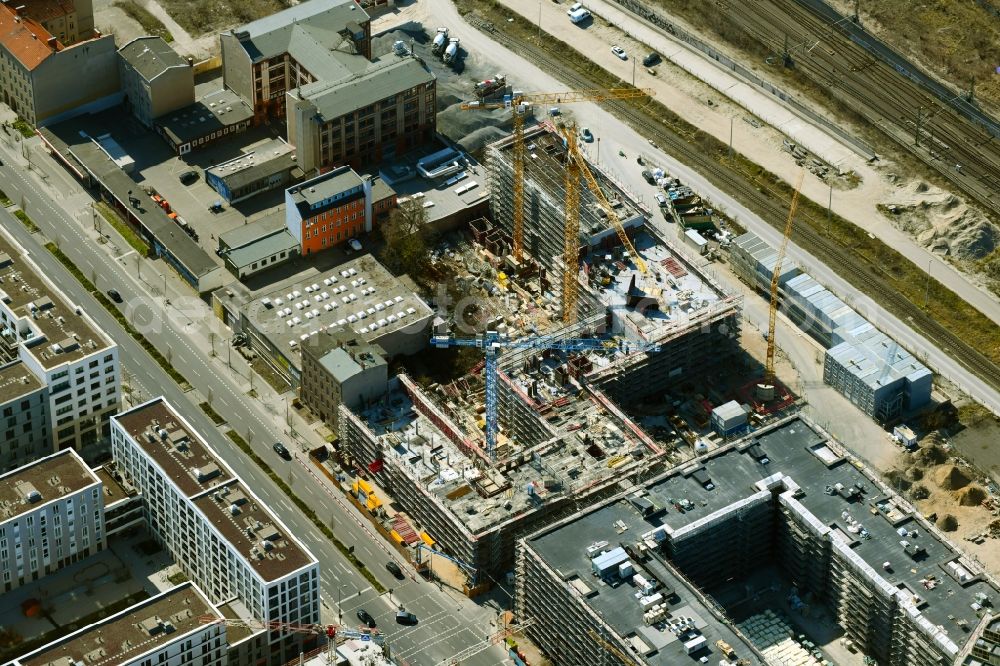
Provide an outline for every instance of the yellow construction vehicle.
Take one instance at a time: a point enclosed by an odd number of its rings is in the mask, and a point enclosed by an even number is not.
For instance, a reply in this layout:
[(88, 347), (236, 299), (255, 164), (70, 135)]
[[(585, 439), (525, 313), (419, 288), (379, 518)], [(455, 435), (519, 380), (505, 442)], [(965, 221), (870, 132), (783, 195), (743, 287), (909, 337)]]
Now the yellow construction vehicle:
[(502, 101), (493, 102), (485, 101), (466, 102), (461, 105), (461, 110), (479, 110), (510, 109), (513, 113), (513, 151), (514, 174), (513, 185), (513, 242), (512, 253), (515, 260), (519, 263), (523, 257), (524, 152), (524, 118), (530, 106), (547, 106), (583, 102), (599, 102), (610, 100), (633, 99), (643, 97), (651, 97), (655, 92), (651, 89), (625, 88), (600, 89), (546, 93), (519, 93), (505, 97)]

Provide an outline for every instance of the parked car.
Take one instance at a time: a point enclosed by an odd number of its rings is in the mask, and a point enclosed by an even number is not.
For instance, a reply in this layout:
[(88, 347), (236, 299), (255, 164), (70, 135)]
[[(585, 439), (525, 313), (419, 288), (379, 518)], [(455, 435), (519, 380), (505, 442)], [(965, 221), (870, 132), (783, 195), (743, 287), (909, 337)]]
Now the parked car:
[(416, 615), (410, 612), (401, 610), (396, 613), (396, 622), (403, 625), (412, 626), (418, 624), (418, 619)]
[(589, 128), (584, 127), (581, 131), (581, 137), (584, 142), (594, 142), (594, 137)]
[(627, 60), (628, 56), (624, 49), (616, 45), (611, 47), (612, 53), (617, 57), (622, 60)]
[(403, 579), (404, 575), (402, 570), (396, 562), (390, 560), (390, 561), (386, 563), (385, 567), (392, 575), (398, 579)]
[(199, 175), (197, 171), (193, 170), (189, 170), (179, 174), (179, 179), (182, 184), (187, 185), (191, 185), (199, 180)]
[(666, 197), (662, 194), (657, 193), (655, 197), (658, 204), (661, 208), (666, 208), (668, 204)]
[(291, 460), (291, 455), (287, 448), (280, 442), (275, 442), (272, 448), (280, 457), (286, 460)]
[(377, 624), (373, 616), (363, 609), (359, 609), (357, 612), (357, 616), (359, 620), (369, 628), (375, 628)]
[(352, 238), (347, 241), (348, 248), (353, 251), (360, 252), (363, 248), (362, 244), (356, 239)]
[(109, 289), (105, 292), (109, 298), (116, 303), (122, 303), (123, 299), (119, 292), (115, 289)]
[(643, 66), (648, 67), (658, 64), (661, 60), (660, 55), (656, 52), (652, 52), (645, 56), (642, 62)]

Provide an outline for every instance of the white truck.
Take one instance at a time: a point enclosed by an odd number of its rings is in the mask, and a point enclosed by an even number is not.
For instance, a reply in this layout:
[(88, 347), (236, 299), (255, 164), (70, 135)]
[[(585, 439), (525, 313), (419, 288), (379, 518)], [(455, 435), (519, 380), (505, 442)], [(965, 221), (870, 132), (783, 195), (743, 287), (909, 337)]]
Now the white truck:
[(452, 64), (457, 60), (460, 41), (458, 38), (451, 38), (446, 49), (445, 50), (443, 56), (443, 62), (446, 64)]
[(592, 14), (586, 8), (580, 7), (580, 8), (570, 11), (568, 15), (572, 23), (578, 24), (590, 18)]
[(447, 46), (448, 38), (448, 28), (442, 27), (437, 29), (437, 32), (432, 43), (432, 53), (435, 55), (441, 55)]

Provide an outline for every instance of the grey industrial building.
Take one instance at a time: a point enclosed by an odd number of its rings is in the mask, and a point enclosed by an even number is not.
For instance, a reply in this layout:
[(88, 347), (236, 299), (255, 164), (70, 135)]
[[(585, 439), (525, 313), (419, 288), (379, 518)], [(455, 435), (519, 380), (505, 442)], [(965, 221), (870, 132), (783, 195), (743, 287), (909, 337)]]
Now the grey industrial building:
[(343, 329), (322, 331), (317, 337), (315, 344), (302, 347), (302, 376), (299, 397), (323, 421), (336, 428), (340, 404), (355, 411), (373, 400), (384, 397), (388, 387), (388, 368), (384, 351), (377, 345), (366, 344), (358, 341), (354, 333)]
[(278, 137), (248, 149), (241, 155), (206, 169), (205, 180), (214, 189), (230, 204), (239, 202), (261, 193), (275, 189), (283, 188), (303, 177), (303, 171), (299, 168), (293, 147)]
[(184, 155), (213, 143), (247, 131), (252, 123), (253, 114), (251, 109), (238, 95), (227, 89), (220, 89), (207, 94), (193, 103), (159, 117), (154, 124), (155, 131), (169, 144), (177, 155)]
[(300, 165), (307, 174), (346, 164), (359, 168), (401, 154), (433, 139), (436, 125), (436, 79), (419, 57), (394, 51), (372, 60), (370, 16), (353, 0), (311, 0), (221, 34), (224, 83), (251, 107), (255, 124), (271, 119), (287, 119), (288, 141), (297, 148)]
[(236, 333), (245, 333), (251, 349), (291, 386), (298, 387), (301, 379), (301, 347), (315, 344), (320, 331), (342, 328), (349, 330), (366, 343), (380, 346), (389, 358), (402, 354), (416, 353), (428, 345), (433, 312), (415, 292), (415, 287), (407, 276), (395, 277), (371, 255), (365, 254), (331, 270), (306, 277), (297, 276), (261, 293), (254, 293), (244, 285), (233, 284), (212, 294), (224, 321)]
[[(931, 371), (896, 342), (878, 330), (863, 317), (806, 273), (790, 262), (784, 262), (779, 280), (782, 311), (797, 325), (825, 348), (824, 381), (850, 400), (867, 415), (880, 424), (886, 425), (899, 421), (904, 415), (921, 409), (930, 403), (933, 377)], [(730, 247), (730, 260), (735, 273), (747, 284), (760, 291), (769, 293), (777, 252), (753, 233), (746, 233), (733, 240)]]
[(299, 256), (299, 241), (286, 229), (284, 212), (277, 211), (252, 222), (235, 228), (220, 235), (217, 253), (222, 259), (227, 270), (242, 281), (266, 270), (282, 265)]
[(730, 606), (740, 606), (740, 613), (769, 610), (783, 601), (813, 617), (816, 605), (831, 613), (853, 648), (888, 666), (935, 666), (952, 663), (964, 652), (991, 605), (1000, 602), (1000, 590), (979, 565), (956, 550), (922, 515), (818, 428), (798, 417), (791, 417), (684, 464), (646, 484), (630, 487), (601, 505), (589, 507), (520, 541), (517, 550), (515, 621), (529, 623), (527, 633), (556, 663), (602, 663), (605, 641), (637, 664), (676, 664), (689, 655), (716, 664), (722, 656), (714, 641), (723, 639), (741, 657), (775, 664), (770, 639), (744, 624), (730, 623)]
[(143, 36), (132, 40), (118, 50), (123, 103), (130, 112), (147, 127), (152, 127), (154, 119), (188, 106), (195, 102), (193, 60), (183, 58), (160, 36)]

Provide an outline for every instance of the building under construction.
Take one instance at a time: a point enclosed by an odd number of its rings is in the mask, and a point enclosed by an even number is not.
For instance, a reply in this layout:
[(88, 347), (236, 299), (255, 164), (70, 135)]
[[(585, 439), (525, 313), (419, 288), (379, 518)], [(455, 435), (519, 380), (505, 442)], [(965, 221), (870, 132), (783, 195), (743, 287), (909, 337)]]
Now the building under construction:
[[(645, 272), (626, 254), (614, 229), (583, 200), (582, 269), (578, 271), (580, 303), (574, 323), (544, 333), (557, 339), (609, 336), (620, 341), (659, 345), (659, 351), (627, 353), (620, 348), (567, 352), (539, 349), (506, 352), (499, 358), (496, 447), (492, 459), (486, 449), (483, 377), (475, 372), (448, 385), (433, 385), (425, 391), (404, 375), (385, 397), (356, 412), (340, 407), (340, 447), (357, 471), (391, 495), (417, 533), (476, 572), (502, 573), (512, 565), (516, 538), (620, 490), (622, 483), (635, 483), (692, 456), (693, 450), (679, 446), (684, 439), (651, 437), (623, 408), (651, 396), (655, 401), (685, 381), (701, 386), (718, 367), (730, 367), (737, 352), (741, 299), (725, 292), (683, 249), (645, 226), (647, 212), (603, 178), (629, 226), (632, 242), (645, 261)], [(531, 211), (525, 224), (527, 261), (537, 256), (537, 271), (528, 268), (532, 281), (547, 271), (561, 270), (554, 242), (563, 237), (561, 216), (562, 144), (549, 128), (527, 131), (532, 167), (528, 169), (526, 202)], [(519, 311), (503, 315), (495, 325), (515, 338), (539, 333), (519, 325)], [(502, 178), (503, 145), (492, 145), (494, 178)], [(522, 297), (516, 310), (538, 308), (541, 300)], [(553, 171), (545, 181), (538, 170), (543, 159)], [(542, 289), (546, 303), (559, 297)], [(509, 278), (516, 288), (524, 273)], [(511, 189), (501, 184), (491, 190), (502, 193)], [(546, 284), (561, 284), (561, 280), (542, 280)]]
[[(841, 628), (842, 645), (890, 666), (934, 666), (959, 663), (1000, 599), (1000, 591), (980, 565), (963, 555), (914, 508), (818, 428), (798, 417), (791, 417), (679, 466), (642, 486), (633, 487), (523, 539), (517, 544), (515, 619), (555, 663), (599, 664), (610, 650), (624, 663), (673, 665), (691, 658), (707, 663), (731, 663), (732, 658), (746, 658), (749, 663), (830, 664), (802, 632), (816, 625), (816, 616), (828, 616)], [(813, 618), (796, 628), (797, 616)]]

